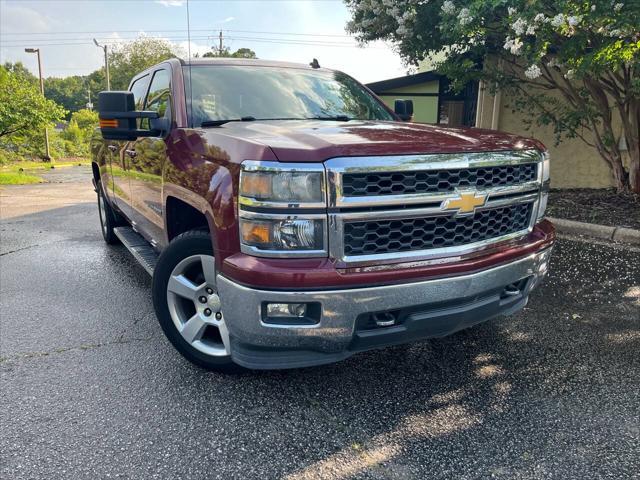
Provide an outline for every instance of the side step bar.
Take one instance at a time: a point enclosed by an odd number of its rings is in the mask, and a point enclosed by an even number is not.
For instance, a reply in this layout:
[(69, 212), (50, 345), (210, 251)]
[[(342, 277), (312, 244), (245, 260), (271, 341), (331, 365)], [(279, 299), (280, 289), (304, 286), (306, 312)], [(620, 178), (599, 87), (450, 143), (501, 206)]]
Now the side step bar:
[(159, 255), (153, 247), (139, 234), (130, 227), (118, 227), (113, 229), (115, 234), (123, 244), (150, 275), (152, 275), (158, 259)]

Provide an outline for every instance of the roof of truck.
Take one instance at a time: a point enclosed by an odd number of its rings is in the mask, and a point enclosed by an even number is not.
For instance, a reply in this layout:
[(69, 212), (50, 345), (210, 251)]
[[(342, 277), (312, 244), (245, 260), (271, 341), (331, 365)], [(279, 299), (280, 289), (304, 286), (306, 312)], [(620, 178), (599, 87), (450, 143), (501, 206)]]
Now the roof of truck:
[(189, 61), (183, 59), (179, 59), (181, 64), (186, 66), (190, 65), (194, 66), (207, 65), (229, 65), (252, 66), (264, 66), (284, 68), (292, 68), (325, 71), (332, 71), (332, 70), (324, 68), (313, 69), (309, 64), (258, 59), (232, 58), (194, 58)]

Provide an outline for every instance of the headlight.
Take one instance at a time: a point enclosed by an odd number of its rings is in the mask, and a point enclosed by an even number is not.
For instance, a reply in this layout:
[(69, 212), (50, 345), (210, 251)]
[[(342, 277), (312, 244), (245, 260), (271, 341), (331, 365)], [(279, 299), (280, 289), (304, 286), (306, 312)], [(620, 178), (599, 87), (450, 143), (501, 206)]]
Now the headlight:
[(274, 252), (278, 251), (287, 252), (299, 251), (306, 253), (313, 251), (320, 253), (324, 252), (325, 244), (324, 219), (303, 219), (292, 216), (281, 218), (271, 218), (267, 215), (251, 216), (247, 217), (247, 213), (243, 213), (241, 219), (241, 238), (242, 244), (253, 249), (250, 251)]
[(264, 202), (293, 204), (308, 203), (325, 205), (324, 170), (318, 170), (315, 164), (312, 171), (299, 171), (299, 168), (305, 168), (304, 164), (300, 167), (288, 168), (286, 163), (275, 166), (271, 163), (245, 162), (241, 173), (240, 186), (241, 203), (247, 205)]
[(547, 150), (543, 154), (543, 162), (541, 163), (542, 173), (542, 183), (536, 222), (540, 222), (544, 217), (548, 201), (549, 190), (550, 186), (550, 156)]
[(295, 164), (247, 161), (243, 163), (240, 178), (240, 190), (239, 205), (241, 250), (245, 253), (257, 256), (272, 257), (314, 257), (327, 256), (327, 215), (317, 211), (326, 209), (326, 201), (324, 167), (317, 164)]

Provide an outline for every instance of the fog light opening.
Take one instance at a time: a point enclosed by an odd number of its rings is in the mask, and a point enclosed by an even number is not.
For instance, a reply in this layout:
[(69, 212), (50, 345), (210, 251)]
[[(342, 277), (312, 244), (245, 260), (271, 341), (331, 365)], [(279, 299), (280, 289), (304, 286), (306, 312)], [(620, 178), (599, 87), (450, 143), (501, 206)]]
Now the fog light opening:
[(387, 327), (395, 325), (397, 320), (396, 316), (389, 312), (381, 312), (372, 314), (372, 318), (375, 323), (376, 327)]
[(502, 299), (520, 297), (526, 293), (527, 288), (530, 278), (531, 277), (527, 277), (506, 286), (505, 286), (500, 295), (501, 300)]
[(289, 318), (293, 317), (298, 318), (304, 318), (307, 314), (307, 304), (303, 303), (269, 303), (267, 306), (267, 316), (277, 318)]

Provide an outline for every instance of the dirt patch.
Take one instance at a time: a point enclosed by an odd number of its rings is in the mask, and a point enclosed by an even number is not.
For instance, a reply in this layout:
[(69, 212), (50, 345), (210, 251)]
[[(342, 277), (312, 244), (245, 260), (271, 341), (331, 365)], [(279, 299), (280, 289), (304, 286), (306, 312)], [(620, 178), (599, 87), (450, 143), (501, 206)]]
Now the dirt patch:
[(611, 226), (640, 229), (640, 196), (630, 193), (619, 193), (612, 189), (552, 189), (550, 194), (547, 212), (549, 216), (565, 219)]
[(46, 183), (31, 185), (9, 185), (0, 187), (0, 219), (7, 219), (82, 203), (91, 203), (96, 201), (96, 196), (91, 181), (91, 167), (66, 167), (49, 171), (40, 172)]
[(92, 173), (91, 166), (87, 165), (77, 166), (65, 166), (46, 170), (39, 173), (46, 183), (68, 183), (85, 182), (89, 186), (91, 186), (91, 175)]

